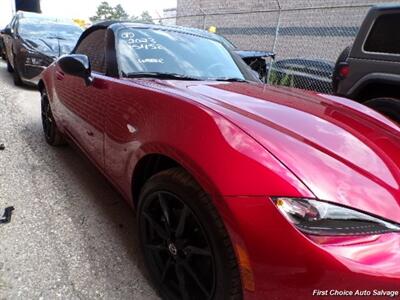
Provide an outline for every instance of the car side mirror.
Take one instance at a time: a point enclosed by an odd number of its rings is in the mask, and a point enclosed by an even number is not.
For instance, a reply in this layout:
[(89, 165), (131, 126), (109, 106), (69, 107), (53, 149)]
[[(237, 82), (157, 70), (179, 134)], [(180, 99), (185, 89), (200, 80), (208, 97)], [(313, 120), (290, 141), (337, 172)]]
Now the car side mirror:
[(10, 27), (7, 27), (1, 30), (1, 34), (6, 35), (12, 35), (12, 31)]
[(72, 54), (61, 57), (58, 61), (58, 65), (64, 73), (84, 79), (85, 83), (87, 86), (91, 85), (93, 81), (93, 77), (91, 75), (91, 67), (89, 59), (86, 55), (76, 54)]

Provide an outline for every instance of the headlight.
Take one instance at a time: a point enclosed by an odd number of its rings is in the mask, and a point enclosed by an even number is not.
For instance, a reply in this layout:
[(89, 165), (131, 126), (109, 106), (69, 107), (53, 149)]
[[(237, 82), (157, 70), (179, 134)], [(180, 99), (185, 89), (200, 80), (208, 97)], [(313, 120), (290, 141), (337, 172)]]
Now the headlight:
[(316, 235), (369, 235), (400, 231), (400, 225), (386, 221), (376, 217), (352, 209), (318, 200), (278, 197), (273, 200), (280, 212), (293, 224), (301, 231), (307, 234)]
[(35, 57), (29, 57), (29, 55), (26, 59), (26, 64), (33, 65), (43, 66), (45, 62), (44, 61), (43, 59)]

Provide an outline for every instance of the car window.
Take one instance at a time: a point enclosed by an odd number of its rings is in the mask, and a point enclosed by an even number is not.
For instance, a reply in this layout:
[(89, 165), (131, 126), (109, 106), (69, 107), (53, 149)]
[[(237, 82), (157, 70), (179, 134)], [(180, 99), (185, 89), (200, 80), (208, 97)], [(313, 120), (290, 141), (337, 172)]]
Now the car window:
[(395, 54), (400, 54), (400, 36), (397, 31), (400, 27), (400, 14), (391, 14), (383, 15), (377, 18), (369, 35), (366, 41), (364, 46), (364, 50), (370, 52), (382, 53)]
[(236, 46), (229, 40), (222, 36), (216, 35), (219, 39), (225, 46), (226, 47), (229, 49), (233, 50), (236, 49)]
[(173, 73), (192, 77), (208, 79), (225, 77), (244, 79), (244, 75), (238, 65), (229, 51), (221, 42), (189, 33), (158, 29), (124, 28), (117, 32), (117, 55), (120, 68), (123, 73), (128, 74), (140, 72)]
[(92, 70), (99, 73), (106, 74), (106, 65), (105, 56), (106, 46), (105, 41), (106, 29), (100, 29), (91, 33), (81, 41), (76, 50), (75, 53), (79, 54), (83, 54), (89, 57), (91, 65)]

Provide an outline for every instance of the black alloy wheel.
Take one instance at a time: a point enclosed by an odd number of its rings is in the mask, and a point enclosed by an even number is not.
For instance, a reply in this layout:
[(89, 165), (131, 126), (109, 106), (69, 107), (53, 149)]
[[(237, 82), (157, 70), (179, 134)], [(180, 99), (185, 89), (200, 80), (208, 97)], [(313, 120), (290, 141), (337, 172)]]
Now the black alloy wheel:
[(45, 138), (46, 142), (52, 146), (56, 146), (65, 144), (65, 141), (61, 133), (60, 133), (54, 120), (51, 108), (46, 91), (41, 91), (41, 115), (43, 131)]
[(198, 187), (191, 177), (181, 169), (175, 168), (160, 173), (152, 177), (146, 184), (141, 194), (138, 212), (138, 219), (140, 240), (146, 263), (154, 282), (163, 298), (170, 299), (241, 299), (240, 277), (234, 254), (225, 230), (209, 202), (205, 211), (200, 203), (207, 199), (204, 194)]
[(150, 195), (142, 211), (143, 216), (141, 225), (146, 232), (143, 236), (145, 255), (153, 262), (159, 276), (158, 280), (168, 288), (169, 292), (168, 294), (178, 296), (175, 298), (189, 299), (193, 299), (195, 294), (203, 299), (210, 299), (214, 292), (215, 286), (215, 266), (212, 251), (206, 236), (204, 230), (194, 214), (188, 206), (175, 195), (167, 191), (158, 191)]

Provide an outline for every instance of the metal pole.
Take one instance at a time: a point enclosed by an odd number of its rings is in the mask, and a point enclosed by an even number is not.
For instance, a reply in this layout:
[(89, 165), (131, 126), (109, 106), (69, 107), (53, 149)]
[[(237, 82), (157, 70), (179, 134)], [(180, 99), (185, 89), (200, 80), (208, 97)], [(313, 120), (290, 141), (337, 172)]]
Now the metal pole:
[[(275, 31), (275, 35), (274, 39), (272, 52), (275, 53), (276, 45), (279, 33), (280, 24), (281, 20), (281, 12), (282, 12), (279, 0), (276, 0), (276, 1), (278, 8), (278, 17), (276, 29)], [(271, 73), (272, 67), (274, 61), (276, 56), (274, 56), (271, 60), (269, 65), (269, 69), (266, 83), (269, 84), (270, 80)]]
[(202, 27), (204, 27), (201, 29), (206, 30), (205, 25), (206, 27), (206, 14), (202, 7), (201, 8), (201, 4), (200, 3), (199, 8), (200, 10), (203, 15), (202, 14), (203, 18), (203, 25)]

